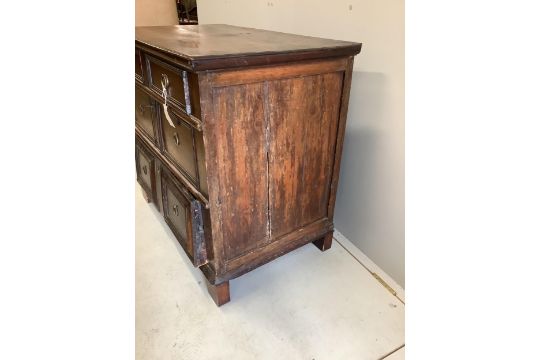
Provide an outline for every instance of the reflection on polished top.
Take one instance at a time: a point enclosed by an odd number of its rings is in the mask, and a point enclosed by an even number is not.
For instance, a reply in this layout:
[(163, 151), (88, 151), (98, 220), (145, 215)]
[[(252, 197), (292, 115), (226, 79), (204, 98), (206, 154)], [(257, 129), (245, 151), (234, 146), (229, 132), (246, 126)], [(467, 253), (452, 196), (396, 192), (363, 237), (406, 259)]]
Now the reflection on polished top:
[(272, 63), (286, 61), (271, 55), (278, 55), (282, 58), (287, 54), (301, 54), (303, 59), (317, 58), (340, 55), (356, 55), (360, 50), (361, 44), (357, 43), (303, 36), (278, 32), (220, 24), (210, 24), (206, 25), (199, 25), (140, 27), (136, 27), (136, 42), (185, 60), (201, 61), (205, 59), (209, 61), (219, 58), (237, 58), (242, 57), (237, 66), (251, 64), (248, 57), (266, 55), (264, 63)]

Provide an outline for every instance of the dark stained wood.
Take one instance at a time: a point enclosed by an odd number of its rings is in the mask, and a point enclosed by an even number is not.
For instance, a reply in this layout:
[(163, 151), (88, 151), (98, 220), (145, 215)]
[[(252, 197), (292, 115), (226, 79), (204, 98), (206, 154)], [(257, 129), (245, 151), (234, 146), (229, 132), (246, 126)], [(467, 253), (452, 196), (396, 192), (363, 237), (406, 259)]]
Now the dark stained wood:
[(206, 169), (208, 184), (208, 208), (211, 209), (210, 224), (212, 236), (212, 246), (214, 255), (214, 259), (210, 264), (201, 268), (206, 278), (214, 285), (216, 278), (218, 272), (222, 273), (226, 266), (225, 260), (224, 239), (221, 225), (222, 223), (221, 215), (222, 211), (221, 206), (222, 201), (220, 197), (219, 189), (220, 179), (220, 164), (218, 160), (220, 149), (218, 146), (213, 146), (215, 137), (220, 128), (220, 124), (214, 121), (214, 107), (212, 94), (214, 85), (208, 72), (199, 73), (199, 85), (201, 96), (200, 100), (202, 119), (204, 119), (203, 130), (203, 139), (206, 155)]
[(322, 251), (325, 251), (331, 248), (333, 237), (333, 231), (328, 233), (323, 237), (317, 240), (313, 241), (313, 244), (317, 247)]
[(217, 285), (213, 285), (206, 281), (208, 292), (213, 300), (218, 307), (230, 301), (230, 296), (229, 281), (226, 281)]
[(158, 135), (157, 132), (157, 125), (155, 124), (157, 115), (157, 103), (138, 86), (135, 86), (135, 119), (136, 123), (146, 136), (153, 142), (157, 144)]
[[(136, 49), (143, 60), (143, 82), (136, 73), (136, 107), (145, 102), (154, 103), (153, 138), (150, 133), (150, 122), (141, 117), (136, 123), (136, 159), (138, 180), (161, 212), (190, 259), (204, 274), (210, 294), (218, 306), (230, 300), (228, 281), (310, 242), (324, 251), (331, 247), (334, 209), (352, 73), (353, 56), (359, 52), (361, 44), (351, 43), (219, 25), (205, 25), (191, 28), (161, 27), (137, 29)], [(164, 115), (161, 78), (164, 72), (169, 80), (167, 106), (176, 127), (171, 127)], [(145, 165), (151, 169), (149, 175), (140, 172)]]
[(142, 83), (144, 82), (143, 67), (143, 63), (142, 59), (141, 52), (140, 50), (136, 49), (135, 54), (135, 76), (136, 80)]
[(213, 93), (216, 128), (211, 139), (212, 145), (218, 148), (217, 158), (220, 181), (218, 185), (218, 190), (221, 203), (220, 212), (223, 236), (229, 239), (236, 239), (225, 244), (225, 255), (227, 259), (232, 259), (265, 243), (269, 240), (268, 217), (267, 160), (265, 131), (264, 102), (264, 84), (253, 84), (222, 88), (216, 88)]
[[(168, 112), (173, 114), (180, 118), (184, 121), (188, 123), (198, 130), (202, 130), (202, 124), (201, 120), (192, 115), (187, 115), (186, 112), (174, 106), (168, 106)], [(157, 96), (155, 92), (149, 88), (149, 86), (140, 83), (136, 80), (136, 88), (138, 88), (153, 98), (155, 102), (158, 109), (162, 109), (162, 105), (164, 104), (164, 100), (161, 96)], [(167, 105), (170, 105), (169, 101)]]
[(170, 125), (168, 121), (162, 113), (161, 115), (161, 123), (163, 135), (163, 150), (165, 155), (168, 156), (171, 161), (177, 164), (179, 169), (184, 172), (187, 177), (196, 185), (198, 184), (198, 174), (197, 161), (195, 153), (195, 148), (193, 130), (191, 126), (178, 118), (174, 114), (170, 114), (170, 116), (174, 122), (174, 127)]
[(147, 203), (151, 203), (152, 201), (151, 197), (147, 194), (147, 192), (143, 187), (142, 189), (142, 193), (143, 197)]
[(154, 172), (156, 180), (155, 183), (154, 202), (156, 207), (162, 214), (164, 213), (163, 202), (162, 190), (161, 181), (158, 179), (161, 179), (161, 173), (163, 166), (161, 162), (154, 156)]
[(137, 179), (139, 183), (143, 189), (145, 194), (145, 198), (147, 202), (151, 202), (151, 200), (154, 196), (155, 186), (154, 163), (154, 159), (150, 153), (146, 149), (139, 141), (136, 145), (136, 167)]
[(169, 105), (184, 109), (185, 111), (185, 97), (182, 73), (182, 70), (178, 69), (173, 66), (155, 58), (147, 55), (148, 66), (151, 73), (149, 87), (155, 92), (157, 96), (161, 97), (163, 93), (163, 84), (166, 87)]
[(207, 196), (208, 194), (208, 187), (206, 169), (206, 164), (205, 160), (206, 158), (204, 142), (203, 135), (201, 132), (194, 130), (195, 151), (198, 171), (199, 181), (199, 188), (202, 193)]
[(349, 56), (348, 61), (347, 69), (345, 73), (343, 89), (341, 95), (340, 109), (338, 130), (333, 171), (331, 177), (332, 179), (330, 193), (330, 200), (328, 204), (328, 217), (333, 219), (338, 184), (342, 152), (344, 140), (350, 91), (352, 76), (354, 58)]
[(207, 257), (205, 235), (204, 236), (203, 210), (198, 201), (192, 197), (190, 193), (183, 186), (173, 179), (172, 175), (165, 169), (161, 169), (161, 187), (163, 203), (163, 215), (167, 223), (188, 255), (194, 266), (198, 267), (204, 264), (208, 261)]
[(244, 69), (237, 69), (225, 72), (210, 72), (210, 81), (216, 86), (228, 86), (262, 82), (266, 81), (286, 79), (324, 74), (334, 72), (345, 71), (348, 65), (347, 58), (338, 58), (329, 60), (319, 60), (306, 62), (286, 64), (276, 67), (255, 67)]
[(183, 61), (185, 65), (195, 71), (221, 68), (242, 67), (257, 65), (267, 65), (282, 62), (354, 55), (360, 52), (361, 44), (350, 42), (310, 37), (257, 29), (218, 24), (202, 25), (136, 27), (136, 42), (139, 46), (165, 54)]
[(226, 267), (227, 271), (216, 274), (216, 281), (220, 281), (229, 280), (244, 274), (249, 271), (291, 251), (301, 246), (309, 243), (321, 237), (329, 231), (333, 229), (333, 224), (327, 219), (322, 219), (304, 227), (301, 227), (281, 237), (265, 246), (257, 249), (240, 257), (228, 262)]
[(201, 116), (201, 109), (199, 100), (200, 98), (198, 81), (198, 77), (195, 73), (187, 72), (187, 74), (189, 93), (191, 110), (190, 114), (198, 118), (202, 117)]
[(175, 108), (188, 116), (192, 115), (197, 118), (200, 118), (200, 105), (198, 101), (199, 97), (198, 84), (198, 76), (194, 73), (190, 73), (171, 64), (158, 59), (152, 56), (146, 56), (147, 66), (150, 72), (149, 81), (149, 87), (159, 98), (164, 99), (164, 87), (166, 91), (168, 105)]
[[(153, 156), (159, 160), (175, 177), (181, 181), (184, 186), (200, 201), (208, 208), (208, 198), (198, 190), (198, 188), (192, 184), (190, 180), (182, 173), (184, 172), (179, 171), (177, 165), (169, 160), (159, 148), (155, 145), (149, 142), (145, 143), (147, 149), (152, 152)], [(142, 141), (147, 138), (138, 127), (136, 127), (135, 131), (140, 141)]]
[(316, 75), (270, 82), (268, 86), (268, 96), (270, 124), (269, 174), (270, 184), (271, 234), (276, 237), (290, 232), (297, 228), (327, 216), (328, 199), (331, 179), (327, 176), (332, 170), (337, 127), (337, 120), (339, 113), (339, 102), (343, 72), (335, 72), (322, 75)]

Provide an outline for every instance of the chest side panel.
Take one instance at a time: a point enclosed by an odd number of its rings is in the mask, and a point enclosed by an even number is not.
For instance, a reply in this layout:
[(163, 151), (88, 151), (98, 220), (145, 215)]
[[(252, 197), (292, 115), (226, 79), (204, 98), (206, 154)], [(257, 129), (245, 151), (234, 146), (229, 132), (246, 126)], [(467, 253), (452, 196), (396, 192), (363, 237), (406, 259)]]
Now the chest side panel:
[(227, 259), (233, 258), (245, 252), (258, 247), (266, 242), (268, 238), (268, 183), (264, 107), (264, 83), (251, 84), (223, 87), (213, 89), (214, 109), (216, 126), (214, 135), (212, 139), (212, 146), (218, 147), (217, 160), (219, 176), (218, 186), (221, 215), (221, 230), (223, 235), (225, 255)]
[(324, 62), (292, 64), (281, 67), (268, 67), (215, 73), (206, 77), (205, 92), (210, 95), (203, 102), (205, 108), (211, 107), (211, 111), (205, 111), (205, 142), (209, 159), (208, 175), (212, 185), (209, 190), (214, 233), (219, 234), (216, 244), (218, 253), (222, 254), (226, 271), (265, 261), (288, 249), (292, 249), (325, 233), (332, 227), (332, 184), (338, 144), (338, 132), (347, 59), (338, 59)]
[(328, 204), (338, 121), (343, 74), (339, 72), (275, 81), (268, 83), (269, 88), (267, 100), (269, 109), (269, 188), (271, 231), (272, 240), (296, 229), (314, 222), (327, 216)]

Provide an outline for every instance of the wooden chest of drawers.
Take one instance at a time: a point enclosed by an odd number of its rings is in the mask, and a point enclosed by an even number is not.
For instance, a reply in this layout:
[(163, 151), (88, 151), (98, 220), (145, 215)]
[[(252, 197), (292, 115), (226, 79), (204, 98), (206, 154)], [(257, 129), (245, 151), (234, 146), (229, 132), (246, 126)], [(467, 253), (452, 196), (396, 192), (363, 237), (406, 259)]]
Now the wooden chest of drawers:
[(137, 178), (149, 202), (154, 202), (194, 265), (202, 270), (207, 280), (208, 290), (217, 305), (229, 302), (229, 281), (294, 249), (311, 242), (324, 251), (332, 245), (333, 217), (354, 56), (360, 52), (361, 44), (307, 37), (225, 25), (136, 27), (135, 58), (135, 118)]

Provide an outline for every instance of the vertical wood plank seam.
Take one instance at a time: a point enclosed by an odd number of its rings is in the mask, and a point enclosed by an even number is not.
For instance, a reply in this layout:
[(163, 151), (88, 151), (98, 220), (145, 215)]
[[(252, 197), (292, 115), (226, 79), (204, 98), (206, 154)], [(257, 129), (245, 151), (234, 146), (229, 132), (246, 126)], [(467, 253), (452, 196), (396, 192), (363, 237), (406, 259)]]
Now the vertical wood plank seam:
[[(212, 239), (216, 278), (221, 273), (227, 271), (227, 263), (224, 261), (225, 257), (225, 253), (223, 237), (222, 208), (221, 209), (222, 195), (219, 186), (212, 185), (221, 182), (219, 171), (215, 171), (216, 166), (211, 166), (210, 177), (207, 165), (208, 197), (211, 211), (210, 211), (212, 234)], [(203, 142), (206, 149), (210, 149), (211, 153), (206, 155), (206, 160), (215, 161), (214, 157), (216, 156), (215, 145), (216, 141), (211, 141), (209, 147), (207, 135), (215, 136), (216, 126), (215, 98), (214, 89), (210, 84), (212, 74), (205, 74), (202, 90), (207, 92), (204, 98), (204, 105), (201, 103), (201, 112), (206, 109), (203, 118)], [(215, 202), (211, 203), (210, 191), (218, 193), (213, 196)], [(216, 223), (220, 231), (213, 231)], [(201, 89), (201, 83), (198, 88)], [(211, 129), (207, 129), (209, 125)]]
[(271, 218), (271, 199), (270, 176), (270, 121), (269, 117), (270, 115), (269, 108), (269, 103), (268, 99), (269, 95), (268, 85), (269, 87), (268, 81), (265, 81), (263, 87), (263, 93), (264, 97), (263, 104), (263, 108), (265, 125), (264, 129), (265, 133), (265, 140), (266, 162), (266, 178), (267, 182), (266, 186), (267, 196), (267, 237), (266, 241), (267, 243), (271, 242), (272, 233)]
[[(296, 198), (300, 192), (300, 191), (305, 192), (304, 186), (306, 186), (305, 181), (305, 173), (306, 151), (306, 136), (308, 126), (304, 124), (302, 127), (302, 150), (301, 155), (303, 156), (299, 159), (300, 163), (299, 165), (301, 168), (301, 181), (297, 183), (296, 191), (297, 191)], [(301, 222), (304, 222), (305, 214), (305, 210), (307, 206), (305, 197), (301, 198), (302, 205), (300, 210), (301, 214), (300, 216), (296, 218), (295, 227), (303, 225)], [(312, 93), (306, 94), (305, 88), (310, 89), (305, 83), (309, 81), (306, 76), (303, 80), (301, 89), (304, 91), (304, 96), (311, 96)], [(309, 114), (309, 104), (307, 109), (304, 113), (305, 114), (307, 113), (309, 117), (306, 121), (311, 121), (311, 117)], [(308, 77), (311, 78), (314, 87), (317, 82), (313, 75)], [(307, 101), (304, 103), (308, 104), (310, 103)], [(295, 155), (295, 161), (297, 158)]]

